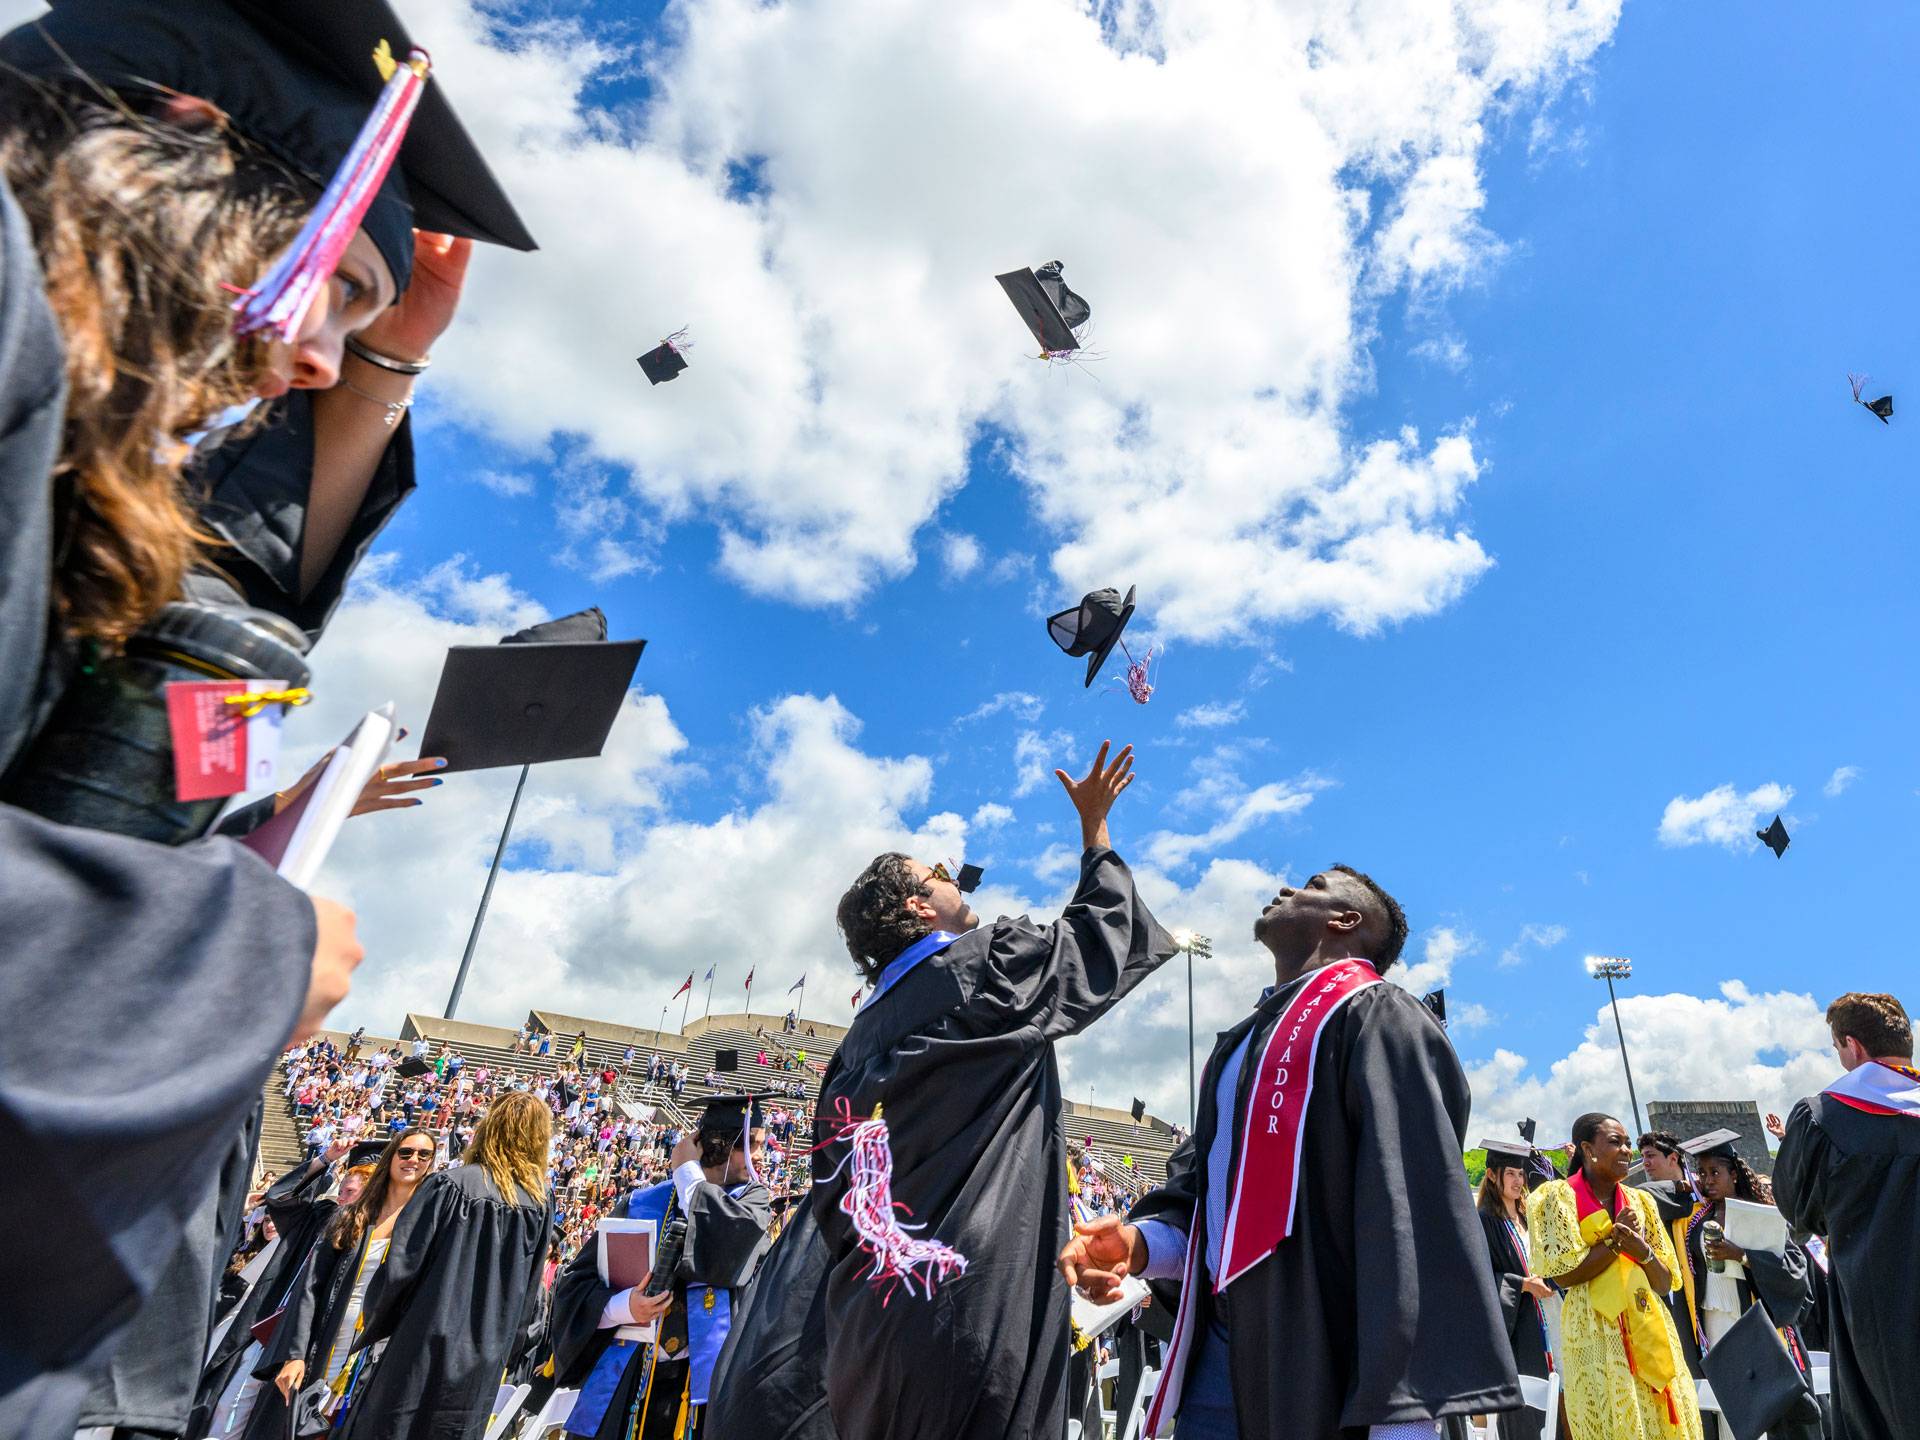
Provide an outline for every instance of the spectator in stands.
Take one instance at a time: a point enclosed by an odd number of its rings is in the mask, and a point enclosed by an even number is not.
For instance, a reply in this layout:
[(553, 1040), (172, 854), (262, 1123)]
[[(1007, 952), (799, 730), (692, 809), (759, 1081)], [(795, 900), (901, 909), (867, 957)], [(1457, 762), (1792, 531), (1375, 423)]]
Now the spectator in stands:
[(532, 1313), (549, 1239), (549, 1204), (545, 1168), (552, 1130), (550, 1109), (530, 1094), (513, 1094), (496, 1101), (478, 1126), (463, 1165), (431, 1175), (395, 1228), (391, 1249), (368, 1298), (359, 1348), (387, 1343), (369, 1378), (357, 1389), (341, 1440), (393, 1440), (428, 1433), (440, 1440), (478, 1438), (487, 1424), (495, 1389), (523, 1326)]

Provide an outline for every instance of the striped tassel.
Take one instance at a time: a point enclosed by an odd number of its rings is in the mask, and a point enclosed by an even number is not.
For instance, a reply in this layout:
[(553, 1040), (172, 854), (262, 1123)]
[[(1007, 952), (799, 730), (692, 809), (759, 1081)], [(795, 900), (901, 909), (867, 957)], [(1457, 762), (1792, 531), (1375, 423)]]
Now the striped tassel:
[(235, 334), (242, 337), (264, 332), (291, 343), (315, 295), (327, 284), (396, 159), (432, 65), (426, 51), (412, 50), (405, 65), (396, 65), (384, 40), (373, 56), (387, 81), (375, 107), (296, 240), (252, 290), (242, 293), (235, 303)]
[(868, 1119), (852, 1117), (844, 1097), (840, 1098), (840, 1126), (833, 1140), (851, 1145), (847, 1156), (831, 1175), (821, 1177), (815, 1184), (828, 1183), (847, 1172), (849, 1184), (839, 1204), (872, 1262), (864, 1278), (886, 1284), (890, 1293), (895, 1284), (916, 1298), (930, 1297), (937, 1282), (965, 1272), (968, 1260), (950, 1246), (910, 1233), (927, 1227), (903, 1224), (896, 1212), (907, 1213), (907, 1207), (891, 1197), (892, 1163), (888, 1130), (879, 1105)]

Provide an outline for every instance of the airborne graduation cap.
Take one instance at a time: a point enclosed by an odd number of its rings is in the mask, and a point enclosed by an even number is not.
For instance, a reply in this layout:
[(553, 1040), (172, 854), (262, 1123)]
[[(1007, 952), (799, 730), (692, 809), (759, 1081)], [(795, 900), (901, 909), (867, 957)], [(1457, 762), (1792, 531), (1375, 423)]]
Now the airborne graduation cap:
[(972, 864), (962, 864), (954, 880), (955, 887), (963, 893), (972, 893), (977, 889), (984, 875), (983, 867)]
[(1086, 301), (1067, 287), (1062, 276), (1062, 262), (1056, 260), (1034, 269), (1015, 270), (995, 277), (1048, 357), (1080, 349), (1081, 342), (1077, 331), (1090, 319), (1090, 308)]
[(522, 770), (445, 1015), (453, 1018), (531, 764), (599, 755), (619, 713), (645, 641), (609, 642), (604, 614), (596, 607), (522, 630), (491, 646), (451, 646), (422, 740), (422, 755), (446, 758), (445, 773), (518, 765)]
[(1135, 610), (1135, 587), (1130, 587), (1123, 600), (1117, 589), (1105, 588), (1088, 593), (1077, 606), (1050, 616), (1047, 622), (1049, 635), (1064, 653), (1071, 657), (1089, 656), (1084, 687), (1089, 687), (1119, 640), (1122, 632)]
[(656, 348), (639, 357), (638, 362), (652, 386), (672, 380), (689, 366), (683, 352), (691, 348), (687, 329), (683, 328), (666, 337)]
[(1780, 816), (1776, 815), (1769, 827), (1756, 833), (1756, 837), (1761, 841), (1779, 858), (1783, 858), (1785, 850), (1789, 847), (1790, 838)]

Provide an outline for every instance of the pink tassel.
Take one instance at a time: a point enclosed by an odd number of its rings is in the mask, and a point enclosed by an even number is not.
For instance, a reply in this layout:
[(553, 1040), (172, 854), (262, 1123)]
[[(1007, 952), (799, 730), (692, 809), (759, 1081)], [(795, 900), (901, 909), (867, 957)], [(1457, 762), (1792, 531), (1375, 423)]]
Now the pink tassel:
[(296, 240), (252, 290), (242, 292), (235, 304), (235, 334), (241, 337), (264, 331), (291, 343), (315, 295), (327, 284), (393, 164), (425, 85), (431, 62), (425, 51), (411, 50), (406, 64), (394, 66), (384, 40), (374, 56), (388, 80), (374, 109)]
[(910, 1213), (905, 1205), (891, 1198), (892, 1162), (888, 1131), (879, 1105), (867, 1120), (854, 1119), (843, 1096), (839, 1102), (841, 1122), (833, 1141), (850, 1144), (850, 1152), (835, 1171), (814, 1183), (828, 1183), (846, 1172), (850, 1181), (838, 1207), (849, 1218), (864, 1250), (872, 1257), (872, 1267), (863, 1278), (900, 1286), (917, 1298), (929, 1298), (937, 1282), (966, 1272), (967, 1259), (948, 1245), (910, 1233), (927, 1227), (902, 1223), (895, 1212)]

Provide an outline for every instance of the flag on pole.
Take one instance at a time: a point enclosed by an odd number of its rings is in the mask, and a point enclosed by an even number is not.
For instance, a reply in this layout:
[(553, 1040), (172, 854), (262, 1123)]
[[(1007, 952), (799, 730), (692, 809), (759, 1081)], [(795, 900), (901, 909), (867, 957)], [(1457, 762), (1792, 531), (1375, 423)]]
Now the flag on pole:
[(861, 990), (856, 990), (851, 997), (851, 1003), (853, 1008), (857, 1010), (861, 1002), (862, 994)]
[(705, 982), (711, 982), (714, 978), (717, 966), (710, 966), (709, 970), (703, 978)]
[(745, 981), (745, 987), (750, 991), (754, 978), (754, 970), (750, 968), (749, 973)]
[(805, 974), (803, 973), (799, 980), (793, 985), (789, 987), (788, 994), (791, 994), (796, 990), (803, 988), (805, 981)]
[(690, 990), (693, 980), (691, 971), (686, 980), (673, 994), (670, 998), (677, 998), (682, 994)]

